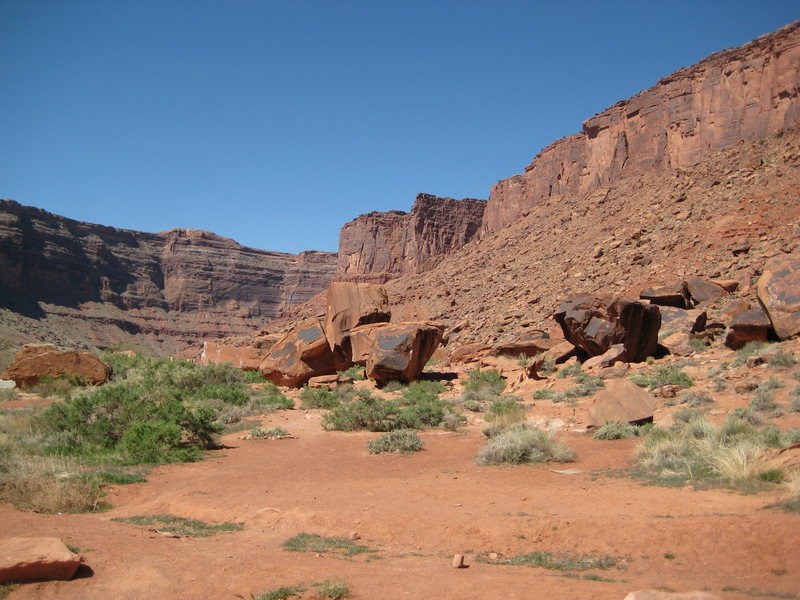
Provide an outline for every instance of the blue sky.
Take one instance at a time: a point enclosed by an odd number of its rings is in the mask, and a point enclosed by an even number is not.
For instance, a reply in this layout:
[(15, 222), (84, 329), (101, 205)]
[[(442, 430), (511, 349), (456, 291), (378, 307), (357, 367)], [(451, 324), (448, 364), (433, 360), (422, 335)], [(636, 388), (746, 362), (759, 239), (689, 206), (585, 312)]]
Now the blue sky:
[(178, 227), (206, 229), (256, 248), (293, 252), (305, 249), (336, 250), (340, 226), (364, 212), (395, 209), (409, 210), (417, 193), (486, 198), (496, 180), (518, 173), (544, 145), (579, 130), (582, 120), (716, 51), (741, 44), (800, 18), (798, 1), (586, 2), (315, 0), (0, 0), (0, 196), (81, 220), (152, 232)]

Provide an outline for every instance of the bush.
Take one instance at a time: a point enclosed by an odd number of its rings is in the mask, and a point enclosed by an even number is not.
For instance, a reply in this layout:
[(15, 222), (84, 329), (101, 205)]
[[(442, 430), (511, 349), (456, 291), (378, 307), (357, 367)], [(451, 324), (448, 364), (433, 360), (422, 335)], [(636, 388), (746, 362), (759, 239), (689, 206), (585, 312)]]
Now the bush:
[(764, 357), (768, 365), (772, 367), (790, 367), (797, 364), (797, 360), (790, 354), (786, 353), (781, 350), (778, 350), (773, 352), (765, 352)]
[(575, 454), (574, 450), (563, 446), (555, 441), (551, 433), (540, 430), (525, 423), (517, 423), (495, 436), (490, 438), (486, 445), (479, 452), (476, 458), (476, 464), (481, 465), (517, 464), (545, 462), (570, 462), (574, 460)]
[(348, 370), (338, 372), (338, 379), (352, 379), (358, 381), (366, 379), (365, 371), (365, 367), (358, 365), (354, 365), (347, 369)]
[(683, 371), (680, 366), (675, 365), (673, 366), (665, 366), (659, 367), (649, 374), (644, 374), (631, 376), (630, 380), (641, 387), (646, 387), (651, 390), (666, 385), (676, 385), (685, 388), (691, 387), (694, 383), (692, 379)]
[(323, 417), (322, 425), (325, 430), (334, 430), (349, 431), (364, 430), (381, 432), (393, 429), (395, 420), (401, 409), (395, 401), (384, 401), (379, 397), (371, 395), (358, 397), (348, 404), (341, 404)]
[(680, 399), (681, 404), (686, 404), (690, 407), (695, 408), (714, 403), (713, 398), (705, 392), (691, 391), (683, 395)]
[(492, 370), (481, 371), (480, 369), (472, 369), (467, 374), (467, 379), (464, 385), (464, 390), (475, 390), (473, 391), (488, 390), (494, 394), (500, 394), (505, 388), (505, 380), (499, 372)]
[(752, 356), (759, 356), (768, 346), (760, 342), (747, 342), (743, 347), (736, 351), (736, 356), (732, 364), (733, 367), (737, 367), (746, 363), (747, 359)]
[(0, 402), (5, 401), (9, 401), (16, 400), (18, 396), (16, 391), (13, 389), (2, 388), (4, 389), (0, 389)]
[(492, 403), (487, 414), (487, 420), (491, 421), (497, 428), (501, 429), (507, 427), (512, 424), (525, 420), (525, 411), (523, 407), (519, 402), (519, 398), (515, 396), (509, 395), (497, 399)]
[(281, 439), (291, 437), (287, 430), (281, 427), (267, 428), (259, 427), (248, 432), (252, 438), (263, 439)]
[(244, 383), (255, 384), (259, 384), (263, 383), (267, 381), (259, 370), (247, 370), (242, 372), (242, 380)]
[(532, 398), (536, 400), (541, 399), (552, 399), (556, 393), (552, 390), (548, 389), (540, 389), (535, 391)]
[(793, 412), (800, 412), (800, 385), (797, 385), (791, 390), (790, 395), (790, 410)]
[(272, 408), (278, 410), (290, 410), (294, 408), (294, 402), (281, 393), (277, 386), (270, 382), (263, 387), (251, 393), (252, 408)]
[(367, 446), (370, 454), (389, 453), (397, 452), (404, 454), (418, 451), (422, 449), (424, 445), (422, 440), (415, 431), (408, 429), (401, 429), (385, 433), (373, 440), (367, 441)]
[(631, 439), (639, 436), (647, 429), (626, 423), (611, 422), (598, 427), (593, 434), (594, 439), (603, 440), (612, 440)]
[(341, 400), (327, 388), (312, 388), (306, 385), (300, 394), (300, 398), (302, 402), (301, 407), (305, 409), (326, 409), (330, 410), (336, 408), (341, 404)]

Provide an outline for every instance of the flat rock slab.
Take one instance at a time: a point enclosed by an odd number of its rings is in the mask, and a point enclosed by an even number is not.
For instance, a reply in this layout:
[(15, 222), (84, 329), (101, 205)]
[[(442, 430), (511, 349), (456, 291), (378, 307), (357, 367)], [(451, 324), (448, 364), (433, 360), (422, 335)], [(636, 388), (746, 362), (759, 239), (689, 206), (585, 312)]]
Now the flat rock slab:
[(624, 379), (606, 381), (604, 390), (598, 394), (589, 410), (587, 427), (598, 427), (610, 422), (625, 423), (635, 423), (653, 419), (655, 405), (649, 393), (629, 380)]
[(684, 592), (680, 593), (672, 592), (667, 592), (659, 590), (641, 590), (628, 593), (623, 600), (722, 600), (719, 596), (707, 592), (697, 591)]
[(49, 537), (13, 537), (0, 540), (0, 584), (7, 582), (26, 582), (60, 580), (68, 580), (72, 578), (81, 564), (80, 556), (72, 552), (59, 538)]

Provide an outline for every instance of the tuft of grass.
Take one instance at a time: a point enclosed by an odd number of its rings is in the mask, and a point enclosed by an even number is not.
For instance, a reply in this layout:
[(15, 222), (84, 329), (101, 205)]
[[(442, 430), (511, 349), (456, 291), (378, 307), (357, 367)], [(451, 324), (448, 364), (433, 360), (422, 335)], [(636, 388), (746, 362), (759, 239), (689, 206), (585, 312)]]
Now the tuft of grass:
[(611, 440), (630, 439), (644, 435), (652, 426), (652, 424), (647, 424), (642, 426), (638, 426), (626, 423), (611, 422), (598, 427), (593, 434), (594, 439), (603, 440)]
[(533, 393), (533, 399), (537, 400), (540, 399), (552, 399), (556, 393), (552, 390), (548, 389), (540, 389)]
[(605, 570), (617, 566), (618, 558), (608, 555), (598, 555), (574, 553), (565, 551), (557, 552), (540, 551), (517, 555), (497, 561), (490, 561), (494, 564), (539, 567), (551, 570), (566, 571), (582, 571), (598, 569)]
[(778, 349), (777, 351), (765, 352), (764, 357), (765, 360), (770, 367), (787, 368), (797, 364), (797, 360), (792, 355)]
[(692, 408), (697, 408), (705, 405), (714, 403), (714, 399), (707, 393), (699, 391), (690, 391), (680, 397), (680, 404), (686, 404)]
[(556, 362), (553, 356), (548, 355), (544, 357), (541, 367), (538, 370), (539, 373), (543, 375), (548, 376), (555, 372), (556, 368)]
[(574, 460), (576, 455), (573, 449), (564, 446), (557, 442), (550, 432), (540, 430), (525, 423), (516, 423), (490, 438), (487, 443), (478, 453), (475, 460), (477, 464), (482, 466), (489, 465), (534, 463), (547, 462), (570, 462)]
[(464, 384), (464, 389), (469, 391), (471, 390), (478, 391), (486, 389), (495, 394), (501, 394), (505, 388), (505, 380), (499, 372), (492, 370), (481, 371), (480, 369), (472, 369), (467, 374), (467, 378)]
[(396, 453), (406, 454), (420, 451), (424, 445), (423, 441), (414, 430), (404, 429), (386, 432), (374, 440), (367, 441), (367, 447), (370, 454), (391, 453), (398, 452)]
[(312, 584), (312, 586), (318, 595), (324, 598), (328, 598), (332, 600), (343, 600), (349, 597), (351, 591), (344, 581), (336, 579), (337, 580), (326, 580), (320, 583)]
[(13, 389), (3, 388), (5, 389), (0, 389), (0, 402), (16, 400), (18, 396), (17, 392)]
[(251, 437), (259, 439), (282, 439), (291, 437), (288, 431), (281, 427), (265, 428), (261, 426), (250, 431), (249, 433)]
[(798, 595), (794, 593), (775, 592), (763, 591), (755, 588), (743, 589), (731, 586), (725, 586), (722, 591), (732, 593), (738, 593), (754, 597), (762, 597), (777, 598), (794, 599), (798, 598)]
[(364, 545), (358, 544), (349, 539), (341, 537), (326, 537), (315, 534), (310, 534), (303, 532), (283, 542), (282, 547), (285, 551), (300, 552), (331, 553), (341, 554), (345, 556), (351, 556), (374, 551)]
[(793, 412), (800, 412), (800, 385), (797, 385), (791, 390), (790, 395), (790, 410)]
[(341, 403), (341, 399), (327, 388), (323, 387), (319, 388), (313, 388), (306, 385), (300, 394), (301, 403), (301, 407), (305, 409), (326, 409), (331, 410), (337, 408)]
[(519, 398), (513, 395), (509, 395), (498, 398), (493, 402), (488, 411), (486, 417), (488, 421), (492, 422), (495, 427), (501, 429), (505, 428), (511, 425), (525, 420), (525, 411), (523, 407), (519, 402)]
[(557, 393), (552, 397), (552, 402), (557, 403), (564, 401), (573, 402), (578, 398), (592, 395), (598, 390), (604, 387), (604, 383), (602, 379), (598, 377), (582, 371), (579, 364), (576, 363), (559, 373), (559, 377), (562, 372), (569, 370), (573, 374), (573, 378), (577, 385), (565, 391)]
[(694, 382), (678, 365), (657, 367), (652, 373), (630, 376), (630, 380), (641, 387), (645, 387), (652, 390), (665, 385), (676, 385), (685, 388), (693, 386)]
[(257, 384), (264, 383), (267, 381), (261, 372), (257, 370), (248, 370), (243, 371), (242, 378), (243, 383)]
[(743, 347), (736, 351), (736, 356), (732, 363), (732, 367), (738, 367), (743, 365), (746, 363), (747, 359), (753, 356), (760, 356), (765, 351), (768, 346), (766, 344), (759, 342), (748, 342)]
[(393, 392), (401, 391), (407, 388), (403, 383), (393, 380), (387, 383), (383, 388), (384, 391), (388, 393)]
[(240, 530), (244, 527), (238, 523), (226, 522), (215, 524), (209, 524), (199, 520), (185, 518), (167, 514), (157, 515), (137, 516), (122, 518), (113, 518), (112, 521), (123, 522), (153, 528), (158, 532), (187, 537), (206, 537), (225, 532)]
[(299, 584), (295, 586), (284, 586), (255, 595), (256, 594), (250, 594), (251, 600), (285, 600), (294, 597), (300, 597), (305, 592), (305, 588)]

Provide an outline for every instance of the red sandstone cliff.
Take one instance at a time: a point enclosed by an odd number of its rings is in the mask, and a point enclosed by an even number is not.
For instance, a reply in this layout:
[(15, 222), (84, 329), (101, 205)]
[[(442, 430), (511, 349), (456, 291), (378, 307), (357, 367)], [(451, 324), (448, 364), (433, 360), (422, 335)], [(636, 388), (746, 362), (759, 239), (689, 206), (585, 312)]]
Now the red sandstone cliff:
[(775, 32), (761, 37), (741, 47), (716, 53), (699, 63), (661, 79), (655, 86), (615, 105), (584, 122), (582, 132), (559, 140), (543, 149), (521, 175), (502, 180), (493, 186), (483, 221), (482, 234), (493, 233), (510, 224), (536, 204), (549, 200), (558, 201), (566, 195), (586, 194), (623, 177), (655, 171), (665, 172), (690, 166), (708, 154), (735, 142), (757, 140), (800, 124), (800, 101), (797, 96), (800, 83), (800, 25), (798, 21)]
[(419, 273), (434, 266), (447, 254), (461, 247), (474, 238), (479, 230), (486, 204), (485, 200), (442, 198), (427, 194), (419, 194), (410, 213), (400, 211), (374, 212), (360, 216), (344, 225), (341, 231), (338, 257), (337, 279), (365, 281), (385, 281), (400, 274)]
[(204, 231), (180, 229), (151, 234), (79, 222), (3, 199), (0, 204), (0, 324), (3, 330), (20, 330), (25, 337), (67, 342), (78, 340), (102, 347), (126, 342), (129, 335), (146, 334), (151, 350), (163, 345), (245, 333), (291, 306), (300, 304), (326, 288), (333, 275), (337, 261), (334, 253), (309, 251), (297, 255), (246, 248), (233, 240)]

